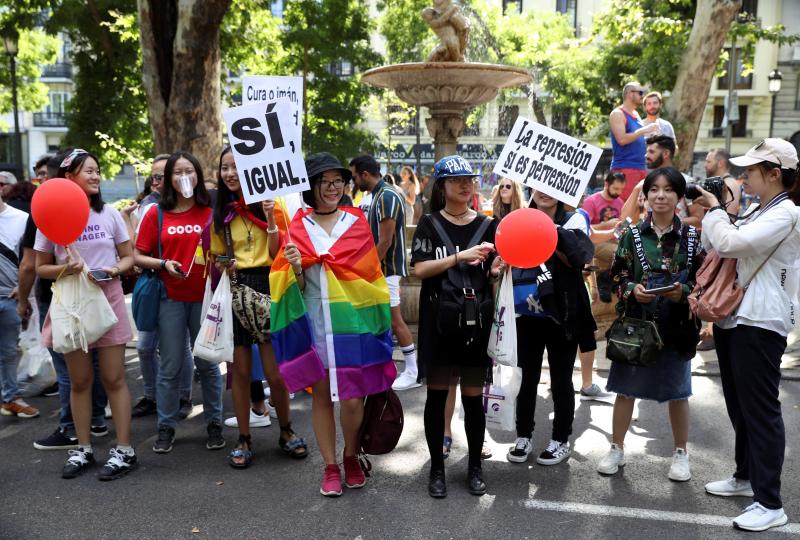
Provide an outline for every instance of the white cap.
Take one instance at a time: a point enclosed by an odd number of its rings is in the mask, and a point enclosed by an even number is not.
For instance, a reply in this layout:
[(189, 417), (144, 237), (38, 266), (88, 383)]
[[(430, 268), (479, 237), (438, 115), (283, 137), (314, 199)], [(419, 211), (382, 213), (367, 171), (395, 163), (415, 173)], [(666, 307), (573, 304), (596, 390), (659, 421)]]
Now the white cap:
[(0, 178), (2, 178), (4, 184), (13, 185), (17, 183), (17, 179), (14, 174), (8, 171), (0, 171)]
[(745, 155), (730, 159), (730, 163), (736, 166), (745, 167), (757, 164), (765, 161), (779, 165), (784, 169), (795, 169), (798, 164), (798, 153), (794, 146), (789, 142), (785, 140), (777, 138), (766, 138), (762, 142), (748, 150)]

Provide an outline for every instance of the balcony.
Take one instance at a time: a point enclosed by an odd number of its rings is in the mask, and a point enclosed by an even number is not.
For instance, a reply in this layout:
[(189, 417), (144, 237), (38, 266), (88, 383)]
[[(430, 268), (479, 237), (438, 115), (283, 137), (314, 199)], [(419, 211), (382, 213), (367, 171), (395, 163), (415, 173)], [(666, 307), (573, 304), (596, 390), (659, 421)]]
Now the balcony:
[(35, 127), (67, 127), (66, 118), (66, 113), (48, 113), (33, 113), (33, 123)]
[(72, 65), (68, 63), (56, 63), (43, 66), (42, 69), (42, 78), (61, 78), (72, 79)]

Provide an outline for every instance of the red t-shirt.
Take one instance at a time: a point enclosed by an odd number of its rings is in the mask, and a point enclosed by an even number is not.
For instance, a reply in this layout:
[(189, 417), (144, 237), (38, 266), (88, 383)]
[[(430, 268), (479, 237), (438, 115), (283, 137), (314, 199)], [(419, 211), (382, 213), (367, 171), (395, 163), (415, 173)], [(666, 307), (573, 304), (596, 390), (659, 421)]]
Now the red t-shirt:
[[(202, 262), (195, 259), (204, 229), (209, 225), (212, 212), (211, 208), (194, 205), (191, 209), (181, 213), (163, 212), (163, 221), (161, 233), (162, 251), (162, 259), (178, 261), (181, 265), (181, 270), (188, 273), (187, 279), (176, 279), (163, 270), (159, 275), (165, 284), (167, 297), (173, 300), (187, 302), (202, 302), (205, 289), (205, 257)], [(136, 242), (136, 249), (157, 258), (158, 254), (157, 234), (158, 226), (158, 208), (155, 204), (143, 217)]]

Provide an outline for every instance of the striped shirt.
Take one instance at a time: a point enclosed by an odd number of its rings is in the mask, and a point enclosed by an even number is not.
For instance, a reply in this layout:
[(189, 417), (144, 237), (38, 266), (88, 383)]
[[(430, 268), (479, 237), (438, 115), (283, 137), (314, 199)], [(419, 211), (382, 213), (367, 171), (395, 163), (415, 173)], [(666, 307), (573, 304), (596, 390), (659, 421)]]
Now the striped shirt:
[(395, 230), (391, 245), (381, 263), (381, 268), (385, 276), (399, 276), (404, 277), (408, 276), (406, 263), (405, 228), (404, 200), (398, 192), (381, 180), (372, 191), (372, 199), (368, 213), (368, 221), (376, 246), (380, 240), (380, 223), (386, 219), (393, 219), (395, 223)]

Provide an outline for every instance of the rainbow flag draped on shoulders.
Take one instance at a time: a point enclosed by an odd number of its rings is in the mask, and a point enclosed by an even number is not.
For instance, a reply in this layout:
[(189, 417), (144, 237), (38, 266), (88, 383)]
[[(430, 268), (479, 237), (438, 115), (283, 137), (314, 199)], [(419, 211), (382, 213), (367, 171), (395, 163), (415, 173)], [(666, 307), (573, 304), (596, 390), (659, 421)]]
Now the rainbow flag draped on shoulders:
[[(306, 300), (292, 269), (281, 250), (273, 263), (270, 274), (271, 306), (271, 336), (278, 366), (290, 392), (295, 392), (324, 378), (328, 366), (332, 400), (338, 401), (361, 397), (388, 390), (397, 375), (392, 356), (391, 320), (387, 282), (382, 273), (370, 228), (361, 211), (354, 208), (344, 208), (330, 237), (310, 218), (311, 209), (297, 214), (289, 226), (289, 236), (301, 252), (303, 270), (320, 264), (319, 295), (312, 295)], [(310, 290), (307, 280), (306, 293)]]

